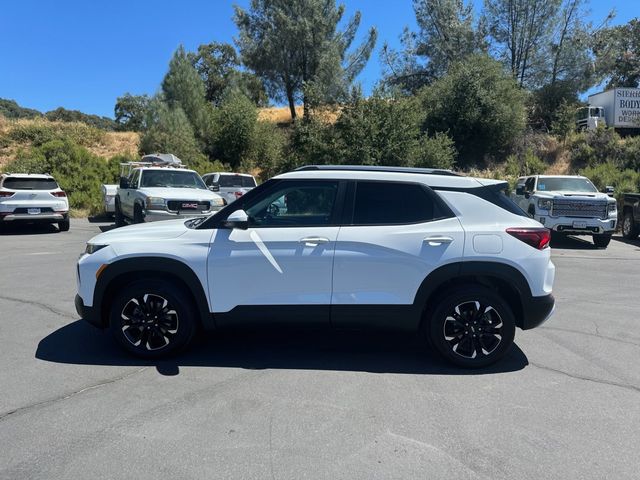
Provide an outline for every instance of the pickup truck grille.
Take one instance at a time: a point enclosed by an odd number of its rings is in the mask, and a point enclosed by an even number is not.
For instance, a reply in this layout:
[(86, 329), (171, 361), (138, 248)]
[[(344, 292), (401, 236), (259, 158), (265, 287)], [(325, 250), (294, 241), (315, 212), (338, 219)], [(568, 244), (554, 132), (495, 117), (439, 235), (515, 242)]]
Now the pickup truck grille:
[(607, 203), (599, 201), (591, 201), (568, 199), (554, 199), (553, 202), (552, 216), (556, 217), (560, 216), (573, 217), (598, 218), (607, 218)]
[(206, 201), (186, 200), (168, 200), (167, 205), (168, 209), (172, 211), (197, 211), (201, 212), (210, 210), (210, 202)]

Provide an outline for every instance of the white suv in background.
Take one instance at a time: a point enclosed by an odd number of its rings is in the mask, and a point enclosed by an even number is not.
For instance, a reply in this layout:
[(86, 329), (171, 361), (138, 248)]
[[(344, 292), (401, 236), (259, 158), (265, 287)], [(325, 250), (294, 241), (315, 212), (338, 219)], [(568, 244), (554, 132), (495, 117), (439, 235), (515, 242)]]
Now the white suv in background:
[(226, 172), (216, 172), (203, 175), (202, 178), (209, 189), (221, 195), (230, 204), (257, 186), (256, 180), (252, 175), (246, 174)]
[(0, 175), (0, 223), (28, 222), (57, 223), (60, 231), (68, 231), (70, 226), (69, 215), (69, 203), (66, 194), (58, 185), (54, 178), (45, 174), (14, 174), (9, 173)]
[[(464, 367), (483, 367), (504, 356), (512, 345), (516, 327), (529, 330), (546, 320), (554, 309), (552, 286), (556, 269), (550, 260), (550, 232), (528, 217), (503, 194), (507, 182), (471, 178), (424, 169), (329, 166), (310, 166), (270, 179), (211, 217), (126, 227), (104, 233), (91, 239), (78, 262), (77, 312), (99, 328), (109, 328), (120, 345), (138, 356), (153, 358), (183, 349), (201, 326), (208, 329), (244, 324), (262, 325), (271, 322), (344, 328), (389, 328), (422, 333), (445, 359)], [(273, 205), (286, 204), (287, 209), (273, 209)]]

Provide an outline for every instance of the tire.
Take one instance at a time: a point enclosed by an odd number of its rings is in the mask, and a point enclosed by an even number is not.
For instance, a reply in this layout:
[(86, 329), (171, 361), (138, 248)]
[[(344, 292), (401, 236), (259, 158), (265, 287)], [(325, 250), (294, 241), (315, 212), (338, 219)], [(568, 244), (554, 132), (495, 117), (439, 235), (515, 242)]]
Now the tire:
[(638, 229), (635, 223), (634, 217), (632, 212), (628, 211), (624, 213), (622, 228), (623, 237), (629, 240), (635, 240), (638, 236)]
[(497, 362), (509, 351), (512, 346), (515, 334), (515, 319), (511, 309), (505, 300), (492, 290), (481, 286), (468, 285), (455, 289), (441, 300), (427, 316), (429, 342), (444, 359), (457, 366), (465, 368), (482, 368)]
[(149, 359), (161, 358), (185, 349), (193, 339), (198, 324), (192, 299), (186, 291), (165, 280), (144, 279), (133, 282), (121, 289), (116, 295), (111, 305), (109, 320), (109, 328), (117, 343), (127, 351), (138, 357)]
[(115, 206), (115, 211), (114, 215), (115, 221), (115, 226), (117, 227), (121, 227), (125, 225), (125, 219), (120, 206), (119, 202), (116, 201)]
[(58, 227), (60, 232), (65, 232), (69, 231), (70, 227), (70, 221), (68, 218), (60, 222), (58, 222)]
[(606, 248), (609, 244), (611, 240), (612, 236), (612, 234), (596, 234), (598, 235), (593, 235), (593, 241), (594, 245), (598, 248)]
[(138, 204), (137, 203), (134, 207), (133, 223), (136, 224), (144, 223), (144, 218), (142, 210), (142, 207)]

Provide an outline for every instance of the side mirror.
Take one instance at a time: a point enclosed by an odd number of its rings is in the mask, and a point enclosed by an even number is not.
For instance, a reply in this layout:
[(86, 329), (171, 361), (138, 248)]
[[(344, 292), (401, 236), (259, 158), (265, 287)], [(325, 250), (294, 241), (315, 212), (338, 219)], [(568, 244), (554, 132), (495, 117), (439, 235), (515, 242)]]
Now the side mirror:
[(515, 190), (516, 195), (520, 196), (524, 195), (524, 185), (522, 184), (520, 184), (516, 186), (516, 192)]
[(615, 190), (613, 186), (606, 186), (605, 189), (604, 193), (605, 193), (610, 196), (613, 196)]
[(229, 216), (225, 222), (225, 226), (229, 228), (236, 229), (234, 228), (245, 230), (248, 228), (248, 217), (247, 213), (243, 210), (237, 210), (232, 212)]
[(129, 183), (129, 181), (127, 177), (120, 177), (120, 181), (119, 186), (121, 189), (126, 189), (130, 188)]
[(218, 192), (220, 191), (220, 187), (219, 183), (215, 182), (214, 182), (209, 186), (209, 190), (213, 192)]

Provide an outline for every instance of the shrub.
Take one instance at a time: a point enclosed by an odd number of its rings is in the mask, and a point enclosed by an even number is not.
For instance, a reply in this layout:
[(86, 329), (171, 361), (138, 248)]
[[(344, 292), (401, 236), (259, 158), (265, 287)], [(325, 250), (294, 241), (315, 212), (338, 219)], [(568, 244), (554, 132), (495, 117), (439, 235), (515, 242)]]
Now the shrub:
[(261, 179), (266, 179), (276, 174), (279, 166), (283, 163), (288, 139), (281, 129), (272, 123), (258, 121), (256, 124), (253, 138), (250, 150), (245, 160), (241, 163), (240, 168), (241, 171), (249, 172), (255, 169), (259, 170)]
[(531, 175), (542, 174), (546, 170), (547, 166), (544, 161), (540, 159), (529, 149), (522, 155), (511, 155), (506, 159), (505, 170), (506, 175), (513, 177), (527, 176)]
[(617, 197), (624, 193), (635, 192), (640, 191), (640, 173), (630, 169), (621, 170), (614, 164), (607, 162), (592, 167), (588, 167), (580, 171), (580, 174), (585, 176), (591, 180), (597, 188), (601, 191), (607, 186), (613, 186)]
[(11, 126), (7, 136), (12, 140), (21, 143), (29, 143), (36, 147), (53, 140), (69, 140), (79, 145), (86, 146), (99, 143), (104, 139), (105, 131), (77, 122), (64, 123), (60, 122), (51, 122), (42, 120), (25, 123), (18, 122)]
[(249, 154), (254, 140), (257, 120), (257, 109), (251, 100), (242, 94), (238, 93), (232, 93), (224, 99), (220, 108), (214, 110), (213, 135), (215, 139), (214, 155), (230, 165), (232, 169), (236, 169)]
[(579, 133), (573, 136), (570, 146), (571, 160), (574, 168), (578, 168), (598, 165), (603, 163), (610, 162), (620, 166), (621, 157), (620, 155), (621, 147), (620, 136), (616, 133), (614, 129), (601, 127), (597, 129)]
[(447, 135), (438, 131), (434, 136), (423, 135), (419, 143), (418, 149), (414, 163), (414, 166), (419, 167), (449, 169), (453, 168), (457, 154), (453, 140)]

